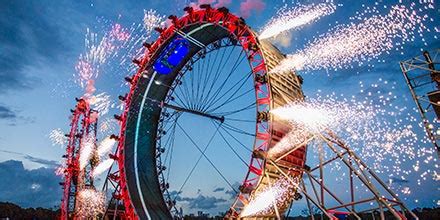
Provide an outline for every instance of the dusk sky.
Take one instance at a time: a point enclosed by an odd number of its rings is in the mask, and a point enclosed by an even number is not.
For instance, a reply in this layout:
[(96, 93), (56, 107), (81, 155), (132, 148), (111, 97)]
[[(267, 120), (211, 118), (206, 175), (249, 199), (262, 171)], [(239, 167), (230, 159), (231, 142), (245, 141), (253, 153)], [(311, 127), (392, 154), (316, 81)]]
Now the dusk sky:
[[(187, 0), (118, 1), (114, 0), (52, 1), (0, 0), (0, 171), (0, 201), (13, 202), (25, 207), (53, 207), (59, 205), (62, 195), (58, 182), (62, 180), (55, 175), (54, 169), (59, 166), (65, 148), (52, 143), (48, 135), (56, 128), (68, 133), (70, 110), (75, 104), (75, 97), (83, 96), (84, 90), (75, 81), (75, 66), (80, 55), (86, 51), (84, 44), (87, 29), (101, 37), (113, 23), (128, 28), (143, 22), (144, 10), (155, 10), (162, 15), (183, 15), (183, 8), (191, 2)], [(396, 118), (384, 117), (392, 122), (401, 119), (406, 123), (406, 113), (414, 116), (418, 121), (411, 123), (419, 141), (413, 148), (421, 147), (432, 148), (429, 144), (423, 143), (424, 131), (418, 125), (419, 115), (413, 110), (415, 106), (401, 72), (398, 62), (420, 55), (423, 50), (432, 50), (440, 47), (440, 5), (436, 0), (433, 9), (425, 10), (429, 18), (424, 24), (431, 30), (423, 32), (423, 37), (416, 35), (414, 41), (406, 44), (398, 52), (394, 49), (360, 65), (353, 63), (341, 69), (298, 71), (304, 79), (303, 89), (307, 98), (315, 98), (332, 93), (363, 100), (365, 95), (372, 101), (390, 92), (398, 96), (390, 102), (405, 113)], [(315, 38), (332, 30), (335, 25), (353, 22), (348, 19), (369, 7), (376, 7), (384, 14), (388, 13), (388, 9), (400, 1), (353, 1), (335, 0), (336, 9), (334, 13), (324, 17), (317, 21), (286, 34), (274, 41), (283, 53), (290, 54), (302, 49)], [(203, 187), (189, 184), (181, 200), (188, 203), (192, 211), (201, 210), (215, 214), (228, 208), (231, 202), (230, 189), (209, 167), (205, 160), (201, 169), (196, 172), (194, 182), (207, 181)], [(393, 178), (397, 192), (407, 185), (412, 193), (403, 196), (411, 208), (439, 206), (440, 186), (438, 181), (433, 180), (433, 171), (439, 172), (436, 159), (427, 164), (422, 162), (428, 156), (424, 155), (414, 160), (421, 160), (420, 171), (392, 178), (384, 171), (380, 172), (386, 182)], [(285, 1), (253, 0), (232, 0), (227, 6), (234, 13), (244, 17), (248, 25), (258, 32), (270, 18), (276, 15), (279, 8), (286, 4), (289, 8), (299, 3), (303, 4), (320, 3), (324, 0)], [(106, 63), (96, 81), (97, 93), (106, 92), (117, 106), (117, 96), (127, 92), (128, 88), (122, 80), (134, 66), (119, 66), (122, 55)], [(236, 186), (245, 175), (244, 167), (234, 169), (234, 165), (225, 163), (223, 168)], [(408, 160), (401, 163), (402, 170), (412, 170), (416, 161)], [(223, 158), (229, 158), (229, 154), (210, 152), (215, 161), (221, 162)], [(100, 120), (105, 120), (120, 112), (116, 106)], [(417, 179), (423, 172), (429, 170), (429, 174), (419, 185)], [(374, 158), (366, 158), (367, 164), (374, 165)], [(176, 162), (186, 163), (183, 159), (176, 156)], [(241, 6), (243, 2), (250, 3), (248, 9)], [(175, 176), (180, 181), (185, 174)], [(409, 5), (411, 1), (402, 1), (404, 5)], [(204, 173), (210, 173), (211, 177), (206, 178)], [(112, 133), (119, 133), (116, 126)], [(204, 123), (193, 121), (189, 123)]]

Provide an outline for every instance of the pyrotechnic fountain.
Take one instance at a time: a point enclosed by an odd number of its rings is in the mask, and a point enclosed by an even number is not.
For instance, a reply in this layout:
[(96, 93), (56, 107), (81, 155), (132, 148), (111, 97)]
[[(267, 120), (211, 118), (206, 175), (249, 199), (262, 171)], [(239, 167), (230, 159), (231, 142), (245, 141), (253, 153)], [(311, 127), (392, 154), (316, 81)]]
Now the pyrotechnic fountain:
[(347, 25), (340, 25), (331, 30), (327, 33), (318, 37), (303, 49), (293, 54), (289, 54), (283, 62), (272, 71), (278, 72), (290, 69), (298, 70), (339, 69), (344, 68), (355, 63), (359, 65), (372, 60), (384, 53), (389, 53), (390, 50), (399, 45), (413, 41), (415, 35), (423, 32), (426, 28), (422, 22), (426, 20), (427, 16), (420, 16), (411, 6), (411, 9), (403, 5), (394, 5), (387, 15), (375, 14), (368, 18), (360, 16), (351, 19), (360, 22)]
[[(62, 156), (66, 158), (61, 171), (58, 172), (63, 176), (64, 182), (60, 183), (63, 187), (63, 196), (61, 206), (61, 219), (75, 219), (83, 217), (93, 217), (87, 214), (89, 205), (90, 200), (86, 199), (81, 199), (84, 191), (97, 193), (94, 186), (94, 178), (92, 173), (99, 161), (97, 153), (96, 139), (97, 131), (98, 112), (90, 108), (88, 101), (82, 98), (77, 100), (76, 108), (72, 110), (72, 114), (69, 134), (66, 134), (68, 141), (66, 149), (66, 154)], [(92, 213), (99, 212), (99, 210), (96, 210)], [(78, 207), (84, 207), (79, 210)]]
[[(105, 159), (106, 156), (116, 142), (113, 136), (107, 137), (97, 145), (98, 119), (98, 112), (90, 108), (89, 100), (81, 98), (77, 100), (76, 108), (72, 110), (72, 114), (70, 127), (71, 127), (70, 133), (65, 135), (67, 141), (66, 154), (62, 156), (66, 160), (56, 172), (64, 178), (62, 184), (64, 190), (61, 207), (61, 219), (86, 219), (102, 215), (105, 211), (106, 195), (99, 190), (96, 189), (94, 179), (100, 174), (106, 171), (113, 163), (114, 159), (111, 158)], [(53, 132), (52, 137), (59, 142), (65, 142), (59, 137), (58, 132)]]
[(261, 32), (258, 39), (265, 39), (275, 37), (280, 34), (287, 31), (291, 31), (300, 28), (300, 27), (311, 23), (319, 19), (324, 16), (334, 13), (336, 6), (332, 3), (319, 3), (321, 4), (314, 5), (314, 4), (295, 7), (291, 9), (283, 8), (278, 11), (277, 16), (273, 18), (263, 27)]

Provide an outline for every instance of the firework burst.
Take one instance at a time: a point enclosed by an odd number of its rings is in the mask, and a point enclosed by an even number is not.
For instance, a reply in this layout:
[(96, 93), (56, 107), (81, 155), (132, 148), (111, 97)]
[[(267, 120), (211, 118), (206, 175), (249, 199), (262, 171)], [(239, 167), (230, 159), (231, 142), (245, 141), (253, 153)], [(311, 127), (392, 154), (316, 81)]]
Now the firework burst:
[(52, 141), (52, 145), (66, 146), (65, 145), (67, 144), (67, 140), (68, 140), (63, 131), (59, 128), (52, 130), (49, 135), (50, 140)]
[(80, 160), (79, 158), (80, 168), (81, 170), (85, 168), (89, 162), (90, 159), (95, 149), (94, 137), (90, 136), (87, 136), (82, 139), (81, 143)]
[(396, 46), (413, 41), (417, 32), (422, 33), (426, 28), (423, 23), (428, 17), (418, 15), (417, 11), (401, 5), (396, 6), (392, 6), (390, 12), (385, 16), (379, 15), (377, 10), (371, 10), (377, 13), (368, 18), (364, 18), (364, 12), (355, 18), (360, 23), (352, 23), (348, 25), (340, 25), (332, 29), (326, 34), (317, 37), (302, 50), (296, 53), (288, 55), (272, 72), (283, 72), (289, 70), (299, 70), (338, 69), (348, 67), (354, 63), (362, 64), (376, 58), (382, 54), (387, 53)]
[(277, 16), (271, 19), (263, 28), (259, 36), (259, 39), (264, 39), (274, 37), (282, 33), (287, 31), (296, 29), (300, 27), (318, 20), (322, 17), (334, 13), (336, 6), (332, 3), (322, 3), (320, 4), (314, 4), (292, 8), (282, 8), (277, 12)]
[[(263, 216), (273, 214), (277, 211), (274, 210), (285, 206), (291, 200), (292, 196), (296, 191), (296, 184), (292, 184), (293, 180), (284, 177), (277, 179), (274, 183), (251, 196), (249, 203), (246, 205), (240, 215), (240, 217)], [(297, 182), (297, 179), (294, 180)]]
[(107, 137), (99, 144), (98, 149), (97, 151), (99, 156), (104, 156), (106, 154), (112, 149), (116, 142), (113, 138), (109, 137)]
[(164, 26), (165, 16), (161, 15), (154, 10), (150, 9), (151, 10), (144, 10), (144, 16), (143, 20), (144, 24), (144, 27), (147, 32), (151, 32), (155, 27)]
[[(438, 174), (433, 171), (439, 168), (437, 164), (433, 170), (430, 166), (425, 166), (421, 164), (436, 164), (435, 149), (431, 147), (429, 139), (419, 134), (423, 126), (412, 110), (396, 104), (395, 100), (402, 100), (404, 97), (399, 97), (391, 91), (385, 91), (378, 88), (385, 87), (391, 90), (395, 89), (396, 82), (392, 84), (379, 78), (379, 83), (373, 83), (368, 89), (360, 82), (360, 99), (354, 96), (348, 97), (341, 95), (316, 93), (316, 98), (310, 98), (303, 102), (298, 102), (273, 110), (272, 113), (275, 117), (279, 117), (289, 121), (292, 126), (292, 131), (276, 145), (268, 151), (268, 156), (274, 158), (287, 152), (302, 143), (307, 142), (313, 153), (309, 155), (308, 161), (316, 161), (319, 154), (318, 142), (309, 140), (327, 130), (331, 130), (347, 143), (359, 156), (369, 163), (369, 167), (391, 179), (413, 179), (419, 185), (428, 180), (438, 181)], [(410, 187), (390, 183), (391, 187), (401, 192), (405, 197), (415, 190), (403, 188)], [(348, 175), (338, 167), (338, 163), (334, 163), (330, 171), (342, 172), (341, 176)], [(308, 117), (309, 113), (313, 113), (313, 116)], [(328, 152), (323, 152), (325, 158)]]
[(107, 159), (102, 162), (96, 167), (94, 169), (92, 175), (93, 176), (95, 177), (101, 174), (107, 170), (111, 167), (114, 161), (114, 160), (110, 158), (108, 159)]
[(115, 131), (116, 128), (118, 124), (117, 123), (114, 119), (115, 118), (106, 118), (102, 120), (101, 120), (99, 128), (99, 130), (103, 133), (107, 134), (111, 132)]
[(103, 92), (96, 95), (91, 96), (88, 100), (90, 105), (94, 107), (92, 108), (97, 111), (99, 115), (100, 116), (104, 115), (108, 113), (112, 103), (110, 95), (109, 95), (104, 92)]
[(99, 74), (101, 65), (103, 65), (121, 46), (123, 42), (127, 41), (130, 37), (130, 33), (119, 24), (114, 24), (108, 32), (99, 40), (97, 34), (92, 32), (88, 29), (86, 34), (85, 41), (85, 45), (87, 49), (86, 53), (80, 55), (79, 60), (75, 68), (77, 72), (77, 76), (75, 78), (78, 84), (83, 88), (87, 86), (90, 82), (90, 80), (96, 79)]
[(78, 192), (77, 201), (76, 213), (78, 217), (86, 219), (93, 219), (104, 213), (105, 209), (106, 201), (104, 193), (98, 191), (94, 189), (84, 189)]

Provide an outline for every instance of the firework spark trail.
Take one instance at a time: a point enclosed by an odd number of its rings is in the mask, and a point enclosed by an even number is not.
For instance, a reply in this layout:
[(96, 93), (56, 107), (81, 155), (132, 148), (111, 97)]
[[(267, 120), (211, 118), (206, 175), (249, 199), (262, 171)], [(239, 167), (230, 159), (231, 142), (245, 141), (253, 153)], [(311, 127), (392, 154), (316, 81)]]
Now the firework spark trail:
[(102, 141), (101, 142), (98, 147), (98, 154), (100, 157), (103, 156), (111, 150), (116, 142), (113, 138), (107, 137)]
[(151, 32), (155, 27), (158, 27), (164, 25), (165, 17), (166, 16), (161, 15), (154, 10), (150, 9), (151, 10), (144, 10), (144, 16), (143, 20), (144, 24), (144, 27), (147, 32)]
[[(244, 208), (239, 217), (262, 216), (275, 213), (275, 208), (279, 208), (284, 207), (290, 200), (295, 191), (295, 186), (291, 182), (291, 181), (283, 177), (279, 179), (269, 187), (268, 186), (255, 194), (251, 197), (249, 202)], [(293, 180), (296, 182), (298, 180)], [(274, 205), (275, 202), (276, 207)]]
[(340, 25), (333, 29), (328, 33), (318, 37), (302, 50), (294, 54), (289, 55), (271, 72), (283, 72), (289, 70), (302, 70), (333, 69), (345, 68), (354, 63), (361, 65), (366, 62), (376, 58), (383, 53), (387, 53), (396, 46), (413, 41), (417, 30), (420, 33), (427, 28), (422, 24), (427, 18), (427, 16), (419, 16), (414, 9), (409, 9), (402, 5), (397, 6), (392, 6), (390, 12), (384, 16), (375, 14), (369, 18), (362, 18), (363, 14), (356, 19), (361, 20), (359, 24)]
[[(293, 103), (287, 106), (273, 110), (272, 113), (291, 122), (296, 127), (304, 128), (304, 130), (295, 130), (295, 132), (290, 132), (285, 141), (288, 142), (295, 141), (295, 143), (277, 145), (269, 151), (269, 155), (278, 155), (288, 151), (300, 141), (313, 134), (318, 134), (327, 129), (331, 130), (351, 144), (354, 149), (360, 151), (362, 158), (375, 158), (374, 165), (378, 167), (385, 160), (391, 157), (398, 161), (403, 151), (404, 156), (410, 159), (415, 157), (415, 147), (417, 144), (417, 137), (411, 125), (403, 125), (396, 119), (395, 112), (389, 112), (376, 106), (371, 102), (360, 102), (355, 99), (347, 100), (337, 100), (336, 97), (328, 97), (325, 99), (311, 99), (306, 102)], [(393, 118), (397, 121), (393, 121), (387, 118)], [(395, 173), (399, 173), (395, 169)]]
[(99, 115), (100, 116), (104, 115), (108, 113), (111, 106), (111, 97), (104, 92), (102, 92), (89, 98), (89, 104), (92, 105), (94, 110), (98, 111)]
[(110, 158), (108, 159), (107, 159), (102, 162), (97, 166), (95, 167), (93, 171), (92, 176), (96, 177), (97, 176), (109, 169), (112, 165), (114, 161), (114, 160)]
[[(438, 181), (438, 174), (434, 171), (439, 168), (436, 162), (435, 151), (431, 146), (429, 139), (425, 136), (420, 137), (418, 131), (424, 129), (415, 109), (409, 109), (395, 101), (404, 99), (392, 91), (396, 89), (396, 81), (392, 84), (379, 78), (379, 83), (374, 83), (368, 88), (364, 87), (363, 83), (359, 82), (361, 88), (359, 92), (360, 97), (346, 97), (339, 95), (317, 92), (316, 97), (308, 99), (306, 103), (293, 103), (282, 108), (273, 110), (273, 114), (278, 117), (282, 117), (291, 122), (293, 126), (303, 128), (303, 130), (294, 129), (299, 132), (291, 132), (274, 147), (268, 151), (268, 156), (276, 157), (290, 150), (305, 138), (323, 129), (330, 129), (346, 142), (360, 157), (369, 162), (369, 166), (377, 172), (386, 175), (390, 178), (407, 179), (412, 178), (419, 186), (425, 181), (429, 180), (431, 175), (434, 181)], [(330, 118), (319, 121), (309, 117), (298, 117), (308, 111), (315, 112), (319, 118), (326, 117)], [(318, 150), (316, 142), (312, 142), (308, 145), (316, 154), (310, 154), (315, 160)], [(411, 192), (412, 190), (403, 189), (401, 185), (390, 185), (394, 188), (403, 192)], [(336, 162), (331, 169), (331, 171), (343, 172)], [(422, 166), (421, 164), (435, 164), (433, 169), (429, 166)], [(402, 166), (404, 164), (409, 166)]]
[(96, 218), (96, 216), (97, 216), (104, 213), (106, 205), (106, 200), (105, 196), (103, 192), (100, 192), (94, 189), (82, 189), (82, 190), (78, 192), (77, 201), (76, 213), (78, 217), (86, 219), (92, 218)]
[(80, 160), (79, 158), (80, 168), (81, 170), (85, 168), (87, 165), (93, 153), (95, 146), (94, 142), (94, 138), (91, 136), (87, 136), (83, 138), (81, 143)]
[[(151, 37), (152, 31), (156, 27), (165, 25), (165, 17), (161, 15), (154, 10), (144, 10), (144, 14), (143, 23), (138, 24), (134, 23), (129, 28), (125, 28), (118, 24), (102, 19), (104, 23), (108, 24), (109, 22), (110, 29), (103, 34), (100, 39), (97, 34), (88, 29), (85, 38), (85, 43), (86, 53), (80, 54), (78, 62), (74, 69), (76, 69), (75, 80), (82, 88), (86, 88), (86, 96), (89, 91), (95, 91), (92, 89), (87, 89), (88, 86), (94, 88), (93, 84), (93, 80), (97, 78), (108, 60), (113, 58), (121, 60), (116, 62), (125, 67), (130, 66), (133, 71), (133, 65), (130, 65), (133, 58), (141, 55), (144, 49), (140, 45)], [(93, 92), (91, 92), (88, 96), (91, 96)], [(121, 71), (125, 73), (127, 71)]]
[(122, 42), (127, 41), (130, 37), (129, 33), (119, 24), (113, 24), (109, 32), (105, 33), (103, 37), (98, 42), (98, 34), (91, 32), (88, 28), (86, 34), (85, 41), (85, 45), (87, 49), (86, 53), (80, 55), (79, 60), (75, 68), (77, 72), (77, 77), (74, 77), (82, 88), (86, 87), (89, 82), (94, 79), (98, 77), (101, 65), (105, 63), (110, 56), (114, 55), (115, 51), (120, 48)]
[(274, 159), (275, 159), (283, 154), (305, 142), (310, 138), (310, 133), (305, 130), (302, 126), (296, 126), (295, 124), (291, 124), (292, 127), (290, 132), (283, 138), (274, 146), (268, 150), (268, 157)]
[(52, 145), (53, 145), (65, 146), (67, 143), (67, 138), (64, 133), (60, 128), (59, 128), (52, 130), (49, 135), (50, 140), (52, 141)]
[(301, 6), (290, 9), (283, 8), (277, 12), (278, 16), (270, 20), (263, 28), (259, 36), (259, 39), (264, 39), (274, 37), (286, 31), (296, 29), (300, 27), (318, 20), (322, 17), (334, 13), (336, 6), (332, 3), (323, 3), (319, 4), (314, 4), (303, 6)]
[[(79, 68), (78, 71), (81, 74), (78, 74), (82, 86), (86, 85), (86, 95), (91, 100), (91, 104), (94, 109), (98, 110), (100, 116), (104, 115), (116, 105), (111, 101), (110, 96), (105, 93), (101, 93), (97, 95), (92, 95), (95, 89), (92, 80), (97, 78), (100, 72), (114, 72), (126, 74), (131, 74), (137, 70), (136, 66), (132, 64), (132, 59), (143, 55), (145, 49), (141, 45), (150, 38), (155, 27), (161, 26), (165, 25), (165, 17), (161, 15), (154, 10), (144, 10), (144, 16), (143, 23), (134, 23), (128, 28), (124, 28), (118, 24), (113, 24), (109, 21), (103, 21), (110, 24), (111, 30), (105, 34), (98, 45), (95, 34), (91, 37), (85, 38), (97, 43), (86, 43), (86, 48), (89, 48), (89, 55), (82, 64), (85, 68)], [(106, 65), (110, 59), (119, 65)], [(87, 89), (89, 86), (93, 89)]]
[(99, 130), (102, 133), (107, 133), (111, 132), (115, 130), (118, 124), (117, 123), (114, 119), (115, 118), (106, 118), (102, 120), (101, 119)]
[[(131, 64), (133, 58), (141, 56), (144, 50), (140, 45), (151, 37), (152, 32), (155, 27), (164, 25), (165, 17), (160, 15), (155, 10), (144, 10), (144, 18), (143, 23), (136, 24), (134, 23), (128, 28), (123, 28), (120, 24), (111, 22), (103, 19), (104, 23), (109, 24), (110, 30), (105, 32), (101, 38), (95, 33), (88, 28), (85, 37), (85, 43), (86, 53), (80, 54), (78, 62), (75, 67), (76, 72), (74, 76), (75, 82), (85, 89), (84, 97), (88, 100), (92, 108), (98, 111), (100, 117), (105, 115), (116, 105), (112, 103), (110, 95), (104, 92), (94, 95), (96, 89), (94, 84), (104, 67), (112, 68), (111, 70), (126, 74), (127, 72), (131, 73), (135, 71), (136, 67)], [(87, 165), (95, 147), (92, 140), (84, 138), (82, 144), (80, 155), (80, 169), (83, 169)], [(102, 141), (98, 151), (99, 155), (102, 156), (110, 150), (114, 146), (114, 141), (107, 138)], [(108, 169), (113, 162), (113, 159), (107, 159), (98, 165), (93, 172), (93, 175), (98, 175)], [(58, 130), (51, 131), (50, 137), (54, 144), (60, 144), (65, 143), (64, 134)], [(113, 119), (104, 120), (99, 130), (105, 132), (114, 128)], [(113, 66), (106, 66), (110, 59), (115, 59), (119, 65)], [(60, 167), (57, 173), (61, 174), (64, 172), (64, 168)], [(97, 119), (98, 115), (93, 115), (93, 119)], [(120, 70), (121, 66), (128, 69)]]

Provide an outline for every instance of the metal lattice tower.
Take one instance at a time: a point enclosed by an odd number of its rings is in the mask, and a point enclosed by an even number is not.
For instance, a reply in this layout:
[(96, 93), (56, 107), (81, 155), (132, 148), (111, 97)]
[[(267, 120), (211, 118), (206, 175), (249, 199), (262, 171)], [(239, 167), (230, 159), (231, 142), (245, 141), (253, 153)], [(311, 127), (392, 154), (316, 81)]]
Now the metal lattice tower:
[[(339, 219), (339, 215), (352, 217), (359, 220), (368, 215), (375, 216), (381, 219), (386, 219), (391, 216), (395, 219), (419, 219), (405, 204), (373, 170), (343, 141), (331, 131), (327, 130), (320, 133), (311, 135), (306, 142), (293, 146), (292, 151), (296, 150), (306, 145), (310, 149), (313, 145), (318, 148), (318, 161), (310, 161), (303, 167), (292, 167), (286, 172), (282, 169), (283, 165), (279, 160), (284, 156), (272, 158), (268, 157), (266, 159), (275, 167), (279, 174), (285, 177), (296, 189), (300, 195), (293, 196), (294, 200), (301, 200), (303, 197), (306, 201), (308, 213), (312, 220), (316, 218), (316, 214), (320, 214), (330, 219)], [(336, 175), (329, 175), (329, 171), (336, 162), (341, 162), (340, 167), (340, 174), (344, 170), (348, 170), (348, 175), (334, 176)], [(299, 180), (290, 175), (294, 171), (303, 173), (303, 178)], [(328, 184), (338, 178), (342, 182), (339, 184)]]
[(421, 116), (427, 135), (432, 142), (436, 149), (439, 156), (440, 148), (439, 149), (440, 132), (440, 75), (440, 71), (436, 69), (440, 62), (440, 49), (437, 49), (432, 52), (424, 51), (422, 55), (413, 58), (405, 61), (400, 61), (400, 66), (407, 84)]
[(89, 103), (84, 99), (77, 99), (76, 108), (71, 110), (72, 113), (69, 134), (64, 135), (68, 138), (68, 144), (66, 148), (66, 154), (62, 156), (65, 160), (65, 162), (63, 182), (60, 183), (63, 189), (63, 197), (61, 203), (61, 215), (60, 219), (76, 219), (75, 210), (78, 204), (76, 197), (81, 189), (88, 188), (93, 188), (93, 179), (91, 172), (96, 165), (96, 160), (95, 162), (91, 159), (87, 165), (82, 169), (80, 167), (80, 153), (86, 138), (91, 138), (95, 144), (96, 142), (97, 128), (97, 111), (90, 109)]

